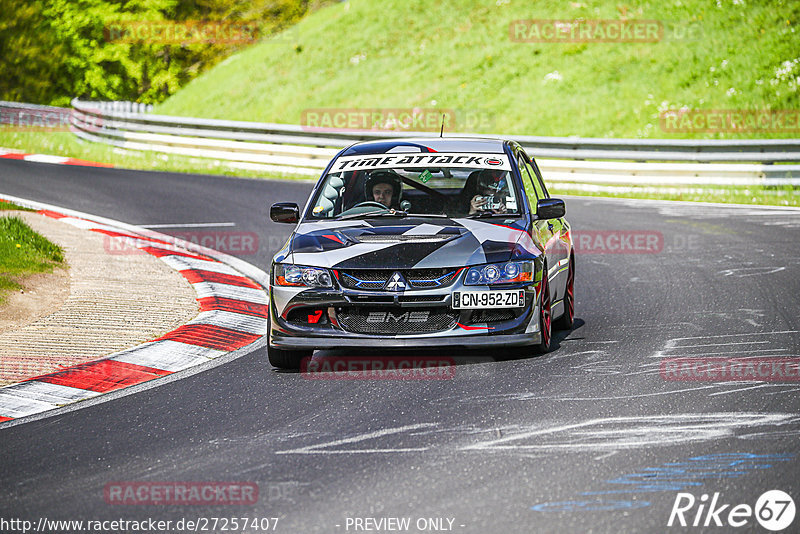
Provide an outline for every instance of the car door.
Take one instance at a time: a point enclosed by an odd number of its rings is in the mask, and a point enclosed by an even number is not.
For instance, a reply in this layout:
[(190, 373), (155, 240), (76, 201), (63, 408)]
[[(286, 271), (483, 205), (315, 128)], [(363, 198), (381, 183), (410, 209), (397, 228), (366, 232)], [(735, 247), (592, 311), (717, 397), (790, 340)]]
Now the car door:
[[(559, 262), (554, 247), (556, 239), (554, 231), (555, 226), (550, 221), (538, 219), (536, 216), (537, 205), (541, 194), (537, 189), (536, 183), (531, 169), (527, 155), (519, 148), (515, 155), (520, 172), (525, 193), (529, 203), (533, 221), (531, 231), (533, 240), (543, 247), (548, 266), (548, 271), (553, 272), (552, 267)], [(553, 283), (550, 284), (552, 294)], [(554, 294), (551, 297), (556, 298)], [(553, 275), (548, 275), (549, 278)]]
[[(566, 282), (569, 257), (569, 249), (565, 246), (564, 233), (569, 230), (565, 225), (565, 221), (561, 218), (543, 220), (537, 220), (533, 223), (538, 226), (542, 236), (547, 236), (545, 251), (548, 262), (548, 267), (552, 296), (554, 301), (562, 299)], [(525, 171), (524, 179), (529, 179), (532, 184), (537, 200), (551, 198), (544, 184), (541, 173), (533, 160), (520, 148), (518, 160), (522, 160)]]

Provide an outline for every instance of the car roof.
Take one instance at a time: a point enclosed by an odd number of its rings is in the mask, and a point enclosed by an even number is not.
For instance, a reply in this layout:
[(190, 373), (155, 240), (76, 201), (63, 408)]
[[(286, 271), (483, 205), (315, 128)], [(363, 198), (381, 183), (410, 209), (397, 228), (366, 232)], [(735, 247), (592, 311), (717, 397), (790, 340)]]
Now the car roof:
[(351, 155), (395, 152), (462, 152), (504, 154), (504, 140), (496, 138), (464, 137), (421, 137), (419, 138), (394, 138), (360, 142), (353, 145), (344, 150), (341, 155), (346, 156)]

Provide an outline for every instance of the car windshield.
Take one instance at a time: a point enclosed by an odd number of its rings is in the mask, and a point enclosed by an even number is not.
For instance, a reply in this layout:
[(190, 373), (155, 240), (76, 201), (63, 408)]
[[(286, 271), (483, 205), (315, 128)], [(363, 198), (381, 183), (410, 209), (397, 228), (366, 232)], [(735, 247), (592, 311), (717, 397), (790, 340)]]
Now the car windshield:
[(372, 217), (400, 217), (420, 215), (435, 217), (484, 217), (518, 215), (521, 205), (506, 154), (427, 154), (370, 154), (338, 158), (318, 189), (311, 206), (310, 217), (317, 219), (338, 219)]

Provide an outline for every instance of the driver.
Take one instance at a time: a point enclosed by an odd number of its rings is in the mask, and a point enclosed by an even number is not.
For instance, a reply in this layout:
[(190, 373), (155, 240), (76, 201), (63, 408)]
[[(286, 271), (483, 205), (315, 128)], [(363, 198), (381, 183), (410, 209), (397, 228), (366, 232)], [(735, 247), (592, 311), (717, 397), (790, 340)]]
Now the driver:
[(389, 208), (399, 209), (399, 205), (401, 193), (401, 180), (399, 175), (390, 170), (376, 170), (371, 173), (365, 183), (365, 197), (367, 201), (372, 201), (377, 202)]
[(508, 184), (505, 178), (505, 171), (501, 171), (492, 169), (483, 169), (478, 175), (476, 187), (477, 193), (470, 199), (469, 214), (471, 215), (484, 210), (489, 210), (495, 213), (506, 213), (505, 201), (508, 194)]

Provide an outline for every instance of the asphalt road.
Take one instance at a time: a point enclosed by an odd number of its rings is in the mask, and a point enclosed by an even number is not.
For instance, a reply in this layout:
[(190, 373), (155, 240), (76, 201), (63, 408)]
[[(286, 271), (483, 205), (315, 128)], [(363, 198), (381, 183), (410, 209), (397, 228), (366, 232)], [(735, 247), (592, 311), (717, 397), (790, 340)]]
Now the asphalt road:
[[(753, 507), (766, 490), (783, 490), (800, 503), (800, 382), (789, 376), (770, 381), (666, 380), (661, 367), (679, 357), (796, 358), (800, 355), (800, 211), (766, 210), (568, 197), (567, 216), (581, 241), (577, 257), (575, 330), (556, 336), (556, 348), (545, 356), (495, 361), (491, 352), (463, 354), (451, 380), (315, 380), (271, 369), (263, 349), (193, 376), (87, 408), (0, 430), (0, 532), (15, 531), (2, 519), (139, 520), (150, 518), (176, 522), (183, 518), (279, 518), (276, 532), (402, 531), (402, 523), (372, 523), (365, 518), (410, 518), (408, 531), (497, 532), (766, 532), (753, 516), (739, 529), (730, 529), (728, 513), (738, 503)], [(260, 238), (258, 252), (237, 255), (265, 270), (290, 229), (267, 220), (268, 206), (274, 201), (304, 201), (312, 184), (60, 166), (0, 160), (0, 192), (138, 224), (236, 223), (202, 230), (254, 232)], [(127, 482), (239, 481), (258, 484), (259, 498), (253, 505), (114, 505), (104, 500), (104, 487)], [(640, 253), (601, 253), (601, 244), (634, 243), (631, 231), (657, 236), (659, 247)], [(678, 503), (689, 526), (666, 528), (679, 493), (691, 494), (697, 502), (688, 509), (689, 496)], [(705, 515), (716, 493), (717, 506), (730, 505), (715, 517)], [(800, 517), (785, 532), (800, 532)], [(717, 516), (727, 527), (713, 527)], [(769, 510), (782, 508), (770, 499)]]

